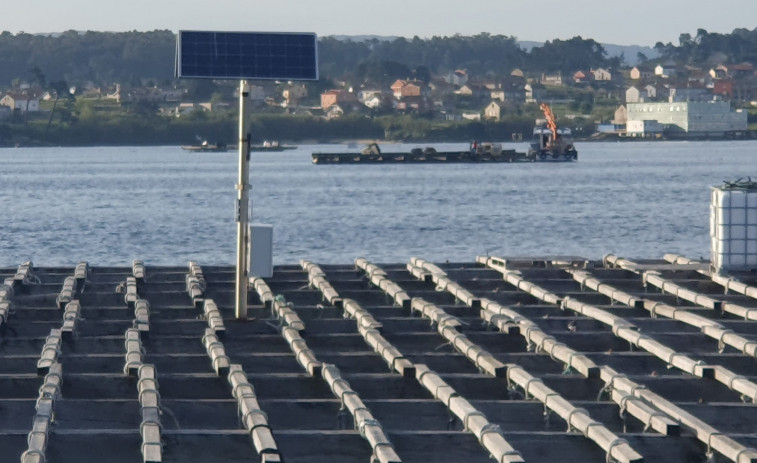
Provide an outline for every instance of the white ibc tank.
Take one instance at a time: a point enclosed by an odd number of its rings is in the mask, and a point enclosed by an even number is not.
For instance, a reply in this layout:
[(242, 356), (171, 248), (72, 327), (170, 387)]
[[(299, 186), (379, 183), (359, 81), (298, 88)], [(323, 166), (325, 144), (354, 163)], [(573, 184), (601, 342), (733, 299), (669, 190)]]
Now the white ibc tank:
[(748, 270), (757, 269), (757, 182), (745, 182), (739, 181), (712, 188), (710, 215), (711, 260), (714, 271), (741, 270)]

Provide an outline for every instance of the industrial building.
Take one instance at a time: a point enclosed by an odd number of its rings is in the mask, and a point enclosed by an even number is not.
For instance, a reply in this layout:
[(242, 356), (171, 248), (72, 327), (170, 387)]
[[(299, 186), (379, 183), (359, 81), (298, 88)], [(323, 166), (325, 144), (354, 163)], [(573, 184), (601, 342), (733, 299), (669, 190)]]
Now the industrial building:
[(747, 112), (740, 109), (732, 110), (729, 102), (719, 101), (689, 101), (681, 102), (627, 103), (627, 135), (632, 136), (649, 136), (644, 130), (649, 127), (659, 128), (657, 124), (645, 124), (640, 121), (656, 121), (662, 128), (666, 135), (698, 137), (722, 137), (737, 134), (747, 130)]

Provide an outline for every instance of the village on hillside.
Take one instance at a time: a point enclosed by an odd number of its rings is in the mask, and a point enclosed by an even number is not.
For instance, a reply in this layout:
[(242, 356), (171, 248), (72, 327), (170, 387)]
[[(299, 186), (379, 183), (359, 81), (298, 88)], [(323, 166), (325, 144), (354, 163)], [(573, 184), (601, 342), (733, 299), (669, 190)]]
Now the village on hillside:
[[(427, 81), (410, 78), (397, 80), (385, 89), (362, 84), (357, 86), (343, 82), (332, 88), (314, 93), (312, 84), (285, 82), (255, 82), (249, 94), (253, 104), (259, 110), (296, 116), (303, 115), (331, 120), (349, 115), (371, 117), (379, 115), (418, 115), (429, 119), (450, 121), (461, 120), (499, 121), (510, 115), (537, 114), (538, 103), (545, 102), (559, 109), (555, 112), (568, 124), (571, 119), (579, 117), (591, 120), (594, 126), (584, 137), (600, 134), (608, 136), (653, 138), (672, 137), (742, 137), (748, 130), (748, 108), (757, 105), (757, 72), (751, 63), (721, 64), (707, 69), (670, 63), (649, 67), (639, 65), (619, 72), (601, 68), (576, 71), (569, 75), (554, 73), (527, 74), (517, 68), (504, 77), (471, 75), (463, 68), (444, 75), (429, 75)], [(104, 89), (88, 82), (79, 88), (45, 88), (39, 85), (17, 82), (14, 88), (0, 91), (0, 122), (25, 120), (32, 115), (52, 120), (54, 111), (64, 111), (63, 101), (89, 101), (94, 108), (117, 108), (122, 104), (143, 105), (145, 110), (168, 117), (185, 117), (197, 112), (231, 111), (235, 109), (236, 86), (220, 87), (210, 101), (193, 101), (187, 90), (176, 84), (159, 86), (152, 83), (142, 86), (116, 84)], [(606, 107), (605, 115), (597, 115), (597, 107)]]
[[(745, 63), (733, 66), (721, 65), (708, 70), (688, 66), (680, 67), (659, 65), (653, 68), (636, 66), (624, 73), (613, 73), (606, 69), (578, 70), (573, 75), (545, 74), (528, 78), (517, 68), (505, 79), (494, 81), (477, 80), (468, 76), (464, 69), (432, 80), (428, 85), (418, 81), (398, 80), (388, 89), (372, 89), (355, 92), (350, 89), (335, 89), (322, 93), (320, 110), (325, 118), (340, 117), (346, 113), (382, 109), (404, 113), (434, 112), (438, 117), (497, 120), (529, 103), (567, 104), (574, 101), (560, 96), (561, 90), (569, 87), (590, 90), (596, 100), (620, 100), (612, 120), (596, 122), (597, 133), (608, 133), (634, 137), (658, 137), (664, 134), (716, 137), (742, 135), (747, 129), (747, 111), (739, 108), (752, 104), (752, 99), (757, 93), (757, 73), (751, 64)], [(452, 96), (468, 100), (477, 111), (465, 111), (447, 105), (444, 97)]]

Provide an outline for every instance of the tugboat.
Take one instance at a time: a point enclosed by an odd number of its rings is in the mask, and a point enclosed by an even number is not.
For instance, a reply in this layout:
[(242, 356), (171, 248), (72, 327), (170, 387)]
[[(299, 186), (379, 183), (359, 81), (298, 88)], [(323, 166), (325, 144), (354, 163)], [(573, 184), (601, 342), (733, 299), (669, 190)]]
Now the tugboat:
[(556, 124), (554, 115), (550, 107), (545, 103), (540, 103), (540, 109), (544, 112), (546, 119), (546, 127), (536, 127), (534, 130), (534, 141), (530, 146), (527, 155), (532, 161), (572, 161), (577, 160), (578, 155), (574, 145), (571, 130), (566, 128), (562, 129), (558, 129)]

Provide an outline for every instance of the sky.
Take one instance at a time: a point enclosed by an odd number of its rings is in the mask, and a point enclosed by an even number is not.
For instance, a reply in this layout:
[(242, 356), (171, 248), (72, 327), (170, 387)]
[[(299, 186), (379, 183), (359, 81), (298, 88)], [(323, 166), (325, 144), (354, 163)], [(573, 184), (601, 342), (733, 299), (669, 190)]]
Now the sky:
[(696, 36), (697, 29), (728, 34), (736, 28), (754, 29), (757, 25), (757, 0), (723, 0), (707, 3), (684, 0), (635, 0), (631, 2), (606, 2), (595, 0), (473, 0), (466, 1), (434, 0), (381, 0), (369, 2), (341, 0), (130, 0), (119, 2), (87, 0), (27, 0), (5, 2), (0, 11), (0, 30), (13, 32), (45, 33), (79, 30), (105, 31), (198, 30), (278, 32), (315, 32), (318, 36), (339, 35), (373, 35), (429, 38), (433, 36), (474, 35), (484, 32), (494, 35), (513, 36), (522, 41), (566, 40), (576, 36), (607, 44), (653, 46), (658, 42), (677, 44), (681, 32)]

